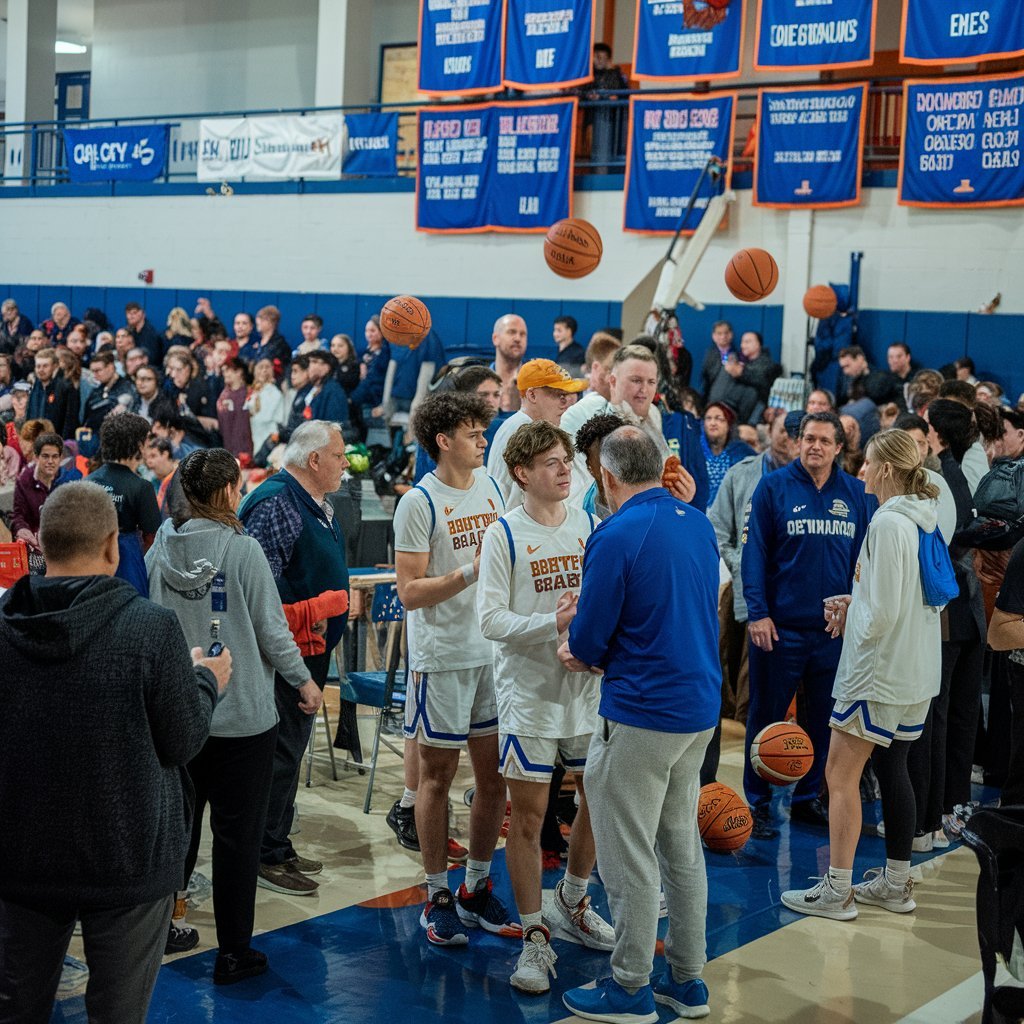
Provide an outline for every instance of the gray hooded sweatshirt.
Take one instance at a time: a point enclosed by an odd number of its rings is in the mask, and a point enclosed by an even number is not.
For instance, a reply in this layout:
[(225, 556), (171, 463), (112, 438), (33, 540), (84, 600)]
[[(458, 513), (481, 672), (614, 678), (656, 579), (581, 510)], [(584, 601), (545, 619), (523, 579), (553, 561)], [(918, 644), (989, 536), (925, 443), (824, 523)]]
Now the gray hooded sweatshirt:
[[(175, 612), (190, 646), (211, 647), (211, 620), (219, 620), (218, 640), (231, 650), (233, 664), (230, 683), (214, 712), (210, 736), (241, 737), (263, 734), (278, 722), (274, 683), (275, 669), (296, 689), (311, 678), (287, 624), (275, 582), (263, 550), (255, 540), (213, 520), (193, 519), (176, 528), (170, 520), (163, 523), (146, 558), (151, 600)], [(223, 584), (215, 579), (222, 572)]]

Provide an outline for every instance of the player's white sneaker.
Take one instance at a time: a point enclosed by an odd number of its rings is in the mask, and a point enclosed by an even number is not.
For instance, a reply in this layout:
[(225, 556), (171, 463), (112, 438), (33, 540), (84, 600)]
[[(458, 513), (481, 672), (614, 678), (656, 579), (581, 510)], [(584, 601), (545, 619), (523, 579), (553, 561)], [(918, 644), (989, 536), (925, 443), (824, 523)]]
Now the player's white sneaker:
[(914, 882), (910, 879), (902, 886), (892, 885), (886, 876), (884, 868), (874, 868), (864, 873), (864, 882), (853, 886), (854, 899), (859, 903), (876, 905), (895, 913), (909, 913), (916, 909), (916, 903), (912, 897)]
[(795, 890), (783, 892), (781, 898), (782, 903), (790, 910), (807, 915), (840, 920), (853, 920), (859, 915), (854, 902), (854, 894), (853, 890), (845, 894), (840, 894), (833, 889), (827, 875), (811, 888), (806, 890)]
[(586, 896), (575, 906), (570, 905), (564, 898), (564, 879), (556, 884), (551, 912), (547, 916), (545, 923), (552, 933), (575, 939), (588, 948), (609, 951), (615, 947), (615, 932), (611, 925), (602, 919), (591, 907), (590, 897)]
[(524, 939), (524, 945), (517, 964), (517, 968), (510, 978), (510, 983), (514, 988), (527, 993), (540, 994), (550, 991), (549, 975), (558, 977), (554, 967), (557, 957), (550, 945), (550, 935), (547, 928), (540, 926), (535, 926), (527, 930)]

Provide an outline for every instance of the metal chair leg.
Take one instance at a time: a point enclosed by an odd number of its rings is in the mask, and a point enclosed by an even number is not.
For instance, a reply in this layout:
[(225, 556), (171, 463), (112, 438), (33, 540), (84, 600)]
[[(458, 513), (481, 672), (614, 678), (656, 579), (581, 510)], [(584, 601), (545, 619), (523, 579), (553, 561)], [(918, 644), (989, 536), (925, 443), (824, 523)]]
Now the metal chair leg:
[(378, 711), (377, 720), (373, 743), (366, 797), (364, 803), (364, 814), (369, 814), (371, 805), (372, 791), (375, 775), (381, 737), (381, 732), (383, 721), (383, 709)]
[(322, 712), (327, 741), (327, 747), (331, 765), (332, 777), (334, 781), (338, 780), (333, 740), (331, 733), (327, 706), (325, 701), (322, 705)]
[(310, 737), (306, 757), (306, 788), (311, 788), (311, 782), (316, 731), (315, 721), (313, 727), (310, 731)]

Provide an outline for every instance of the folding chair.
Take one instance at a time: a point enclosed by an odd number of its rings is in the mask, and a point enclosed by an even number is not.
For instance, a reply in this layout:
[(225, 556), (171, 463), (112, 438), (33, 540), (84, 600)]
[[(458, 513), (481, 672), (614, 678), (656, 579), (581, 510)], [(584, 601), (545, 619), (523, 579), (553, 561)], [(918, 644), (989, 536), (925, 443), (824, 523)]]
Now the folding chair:
[(376, 724), (369, 762), (357, 763), (356, 767), (370, 770), (363, 812), (369, 814), (379, 750), (382, 743), (401, 758), (404, 752), (381, 735), (385, 719), (390, 714), (404, 710), (405, 699), (404, 676), (400, 687), (396, 687), (402, 655), (402, 649), (405, 633), (405, 610), (399, 599), (396, 584), (381, 584), (375, 587), (371, 611), (371, 622), (378, 626), (388, 624), (382, 660), (386, 667), (383, 671), (360, 671), (349, 673), (341, 685), (342, 699), (375, 709)]
[(962, 832), (962, 839), (976, 854), (981, 869), (977, 888), (977, 926), (985, 988), (982, 1024), (1004, 1024), (1024, 1018), (1024, 988), (1007, 985), (995, 986), (997, 958), (1009, 964), (1015, 952), (1018, 959), (1022, 954), (1020, 945), (1024, 936), (1024, 805), (975, 811)]

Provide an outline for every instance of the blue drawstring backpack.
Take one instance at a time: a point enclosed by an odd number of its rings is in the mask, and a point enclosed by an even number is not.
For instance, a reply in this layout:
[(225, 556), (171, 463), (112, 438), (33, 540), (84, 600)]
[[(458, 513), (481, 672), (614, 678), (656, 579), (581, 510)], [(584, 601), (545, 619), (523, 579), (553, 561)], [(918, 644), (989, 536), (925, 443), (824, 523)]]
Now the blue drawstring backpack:
[(928, 606), (942, 607), (959, 595), (959, 587), (946, 543), (938, 526), (930, 533), (924, 531), (918, 525), (919, 545), (918, 555), (924, 601)]

